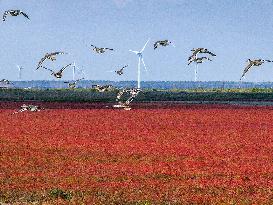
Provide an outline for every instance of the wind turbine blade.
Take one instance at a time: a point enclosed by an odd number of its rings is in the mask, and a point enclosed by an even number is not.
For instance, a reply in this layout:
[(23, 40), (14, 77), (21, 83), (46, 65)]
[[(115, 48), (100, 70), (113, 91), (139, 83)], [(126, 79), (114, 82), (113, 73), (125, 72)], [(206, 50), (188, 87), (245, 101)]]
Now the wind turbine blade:
[(19, 71), (20, 70), (24, 68), (20, 67), (22, 66), (16, 65)]
[(83, 78), (85, 78), (86, 74), (85, 75), (84, 69), (80, 69), (78, 68), (81, 73), (83, 74)]
[(143, 64), (146, 72), (147, 72), (147, 69), (144, 61), (142, 57), (141, 59)]
[(128, 50), (136, 54), (140, 53), (138, 51)]
[(142, 53), (150, 40), (150, 38), (149, 38), (140, 52), (141, 53)]

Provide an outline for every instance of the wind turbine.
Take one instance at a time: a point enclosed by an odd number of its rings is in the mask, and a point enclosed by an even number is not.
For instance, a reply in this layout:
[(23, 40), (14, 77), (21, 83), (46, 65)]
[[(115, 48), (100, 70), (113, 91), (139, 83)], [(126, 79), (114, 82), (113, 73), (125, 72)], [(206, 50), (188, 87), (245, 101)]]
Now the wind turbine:
[(73, 74), (72, 72), (73, 77), (72, 75), (73, 80), (75, 80), (76, 70), (77, 69), (82, 73), (83, 77), (84, 78), (85, 78), (85, 74), (83, 70), (84, 69), (81, 69), (77, 66), (76, 65), (75, 60), (74, 63), (72, 65), (72, 70)]
[(150, 40), (149, 38), (143, 47), (142, 50), (138, 51), (128, 50), (134, 53), (138, 56), (139, 60), (138, 61), (138, 69), (137, 84), (137, 88), (140, 89), (140, 66), (141, 60), (143, 64), (146, 71), (147, 71), (147, 69), (145, 63), (143, 59), (143, 55), (142, 55), (145, 48)]
[(21, 70), (24, 69), (22, 66), (16, 65), (18, 69), (18, 79), (21, 80)]

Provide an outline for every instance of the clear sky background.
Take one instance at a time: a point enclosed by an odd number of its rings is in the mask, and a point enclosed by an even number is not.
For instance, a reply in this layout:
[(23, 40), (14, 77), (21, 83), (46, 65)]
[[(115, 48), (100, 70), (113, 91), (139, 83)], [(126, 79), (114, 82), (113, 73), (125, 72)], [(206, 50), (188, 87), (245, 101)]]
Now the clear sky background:
[[(206, 47), (217, 55), (212, 62), (204, 62), (199, 69), (199, 81), (238, 81), (246, 64), (248, 58), (260, 58), (273, 60), (273, 0), (76, 0), (0, 0), (0, 12), (11, 9), (21, 9), (29, 15), (30, 21), (22, 16), (14, 17), (9, 16), (5, 22), (0, 21), (0, 64), (1, 78), (18, 80), (16, 64), (24, 66), (22, 80), (50, 80), (54, 78), (45, 70), (35, 70), (38, 62), (46, 52), (65, 51), (70, 55), (57, 56), (57, 61), (44, 63), (50, 68), (57, 69), (66, 64), (76, 61), (77, 65), (85, 70), (87, 80), (136, 80), (137, 74), (137, 56), (127, 50), (140, 50), (148, 39), (152, 39), (143, 53), (148, 72), (142, 68), (142, 80), (159, 80), (190, 81), (194, 79), (194, 65), (187, 66), (187, 58), (191, 53), (191, 49), (197, 47)], [(246, 76), (245, 81), (273, 81), (273, 63), (268, 63), (258, 67), (254, 67)], [(174, 42), (176, 47), (164, 47), (154, 50), (153, 45), (154, 41), (168, 39)], [(115, 52), (108, 52), (102, 55), (94, 53), (90, 48), (90, 43), (102, 47), (114, 48)], [(127, 64), (129, 65), (123, 77), (109, 71), (114, 70)], [(72, 69), (64, 72), (64, 79), (72, 79)]]

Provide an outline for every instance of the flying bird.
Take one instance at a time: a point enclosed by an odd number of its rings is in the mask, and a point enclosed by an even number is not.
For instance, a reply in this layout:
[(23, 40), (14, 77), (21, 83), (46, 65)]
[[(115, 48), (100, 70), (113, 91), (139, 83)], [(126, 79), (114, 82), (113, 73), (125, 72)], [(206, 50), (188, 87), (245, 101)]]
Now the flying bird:
[(77, 81), (70, 82), (66, 81), (63, 83), (67, 83), (69, 88), (73, 88), (72, 89), (76, 87), (76, 85), (79, 81), (85, 79), (83, 78), (79, 79), (75, 80)]
[(129, 105), (136, 97), (139, 93), (140, 91), (141, 93), (141, 90), (137, 88), (135, 89), (131, 89), (130, 92), (131, 97), (130, 95), (129, 99), (126, 100), (125, 104)]
[(171, 44), (172, 44), (172, 42), (168, 40), (158, 40), (160, 41), (156, 41), (154, 44), (154, 50), (158, 48), (158, 46), (164, 46), (165, 47)]
[(98, 85), (92, 85), (92, 88), (100, 92), (103, 92), (111, 90), (113, 87), (112, 85), (102, 85), (104, 86)]
[(240, 80), (242, 79), (252, 66), (259, 66), (266, 62), (273, 62), (273, 61), (269, 60), (257, 59), (253, 60), (249, 59), (247, 60), (248, 64), (245, 68), (241, 77)]
[(122, 96), (126, 93), (129, 93), (131, 95), (129, 99), (126, 101), (128, 105), (135, 97), (136, 97), (141, 90), (137, 88), (132, 88), (134, 89), (124, 89), (119, 91), (116, 98), (116, 101), (120, 101)]
[(204, 54), (208, 54), (212, 56), (216, 56), (216, 55), (208, 50), (209, 49), (203, 48), (193, 48), (191, 51), (193, 52), (191, 56), (188, 58), (194, 58), (197, 54), (202, 53)]
[(189, 57), (188, 61), (188, 65), (189, 65), (193, 62), (197, 63), (198, 64), (202, 63), (206, 60), (213, 61), (209, 58), (204, 56), (203, 57), (199, 57), (195, 56), (196, 57)]
[(125, 66), (120, 69), (115, 71), (118, 75), (122, 75), (123, 73), (124, 68), (128, 67), (128, 65)]
[(203, 48), (194, 48), (190, 51), (192, 51), (192, 55), (188, 58), (188, 64), (189, 66), (192, 62), (196, 62), (198, 64), (202, 63), (206, 60), (213, 61), (208, 57), (204, 57), (206, 56), (201, 57), (197, 57), (198, 54), (208, 54), (212, 56), (216, 56), (216, 55), (208, 50), (209, 49)]
[(30, 20), (27, 14), (20, 10), (8, 10), (4, 12), (3, 17), (3, 21), (6, 21), (7, 15), (16, 16), (20, 15), (21, 14), (25, 17)]
[(100, 48), (93, 45), (90, 46), (93, 47), (92, 51), (93, 49), (96, 53), (101, 54), (106, 52), (106, 50), (114, 51), (113, 50), (115, 49), (107, 48)]
[(66, 68), (72, 65), (72, 63), (69, 64), (63, 67), (57, 72), (54, 71), (43, 66), (43, 68), (52, 72), (51, 75), (52, 75), (57, 78), (62, 78), (63, 72)]
[(41, 67), (42, 67), (43, 62), (48, 59), (49, 60), (54, 61), (56, 60), (56, 56), (62, 54), (68, 54), (64, 52), (54, 52), (52, 53), (46, 53), (44, 57), (40, 60), (36, 69), (36, 70), (40, 68)]
[(29, 105), (24, 104), (20, 107), (22, 108), (20, 109), (16, 112), (12, 113), (15, 114), (21, 112), (28, 111), (33, 112), (37, 112), (45, 109), (40, 107), (41, 106)]
[(14, 84), (12, 82), (6, 79), (2, 79), (1, 81), (0, 79), (0, 83), (3, 83), (7, 85)]
[[(124, 108), (125, 110), (129, 110), (132, 108), (129, 105), (136, 97), (139, 93), (141, 90), (138, 88), (134, 88), (132, 89), (124, 89), (119, 91), (117, 95), (116, 100), (118, 103), (118, 105), (113, 105), (113, 107), (120, 108)], [(128, 93), (130, 94), (130, 97), (124, 102), (121, 101), (121, 97), (125, 94)]]

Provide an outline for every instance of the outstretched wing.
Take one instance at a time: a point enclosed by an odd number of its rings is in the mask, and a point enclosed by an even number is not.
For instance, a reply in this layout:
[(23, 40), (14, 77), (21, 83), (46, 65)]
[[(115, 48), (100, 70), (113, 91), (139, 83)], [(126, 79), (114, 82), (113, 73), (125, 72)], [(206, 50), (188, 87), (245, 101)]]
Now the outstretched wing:
[(61, 68), (62, 69), (58, 72), (63, 72), (66, 68), (72, 65), (72, 63), (69, 64)]
[(193, 61), (196, 57), (196, 55), (191, 55), (188, 59), (188, 61)]
[(192, 55), (192, 56), (196, 56), (199, 52), (202, 52), (200, 51), (204, 48), (198, 48), (190, 50), (193, 52)]
[(10, 12), (11, 11), (5, 11), (3, 15), (3, 21), (5, 21), (7, 16)]
[(244, 70), (242, 75), (240, 79), (242, 79), (248, 71), (253, 65), (252, 63), (249, 63), (245, 69)]
[(102, 49), (109, 50), (113, 51), (115, 49), (109, 48), (104, 48)]
[(41, 67), (52, 72), (52, 73), (56, 73), (54, 71), (46, 67), (43, 66)]
[(46, 60), (47, 56), (44, 56), (39, 62), (37, 66), (36, 70), (40, 68), (44, 61)]
[(49, 54), (50, 56), (64, 54), (68, 54), (64, 52), (54, 52)]
[(190, 65), (194, 60), (191, 55), (188, 59), (188, 65)]
[(127, 65), (123, 66), (120, 70), (120, 71), (125, 70), (123, 69), (129, 66)]
[(20, 14), (21, 14), (25, 17), (30, 20), (27, 14), (21, 11), (20, 10)]
[(78, 81), (85, 79), (83, 78), (79, 79), (78, 78), (75, 82), (74, 80), (74, 83), (80, 82)]
[(158, 45), (160, 42), (161, 41), (156, 41), (154, 44), (154, 51), (158, 46)]
[(208, 51), (205, 53), (212, 55), (213, 56), (217, 56), (215, 54), (209, 51)]
[(269, 60), (264, 60), (267, 62), (273, 62), (273, 61)]

